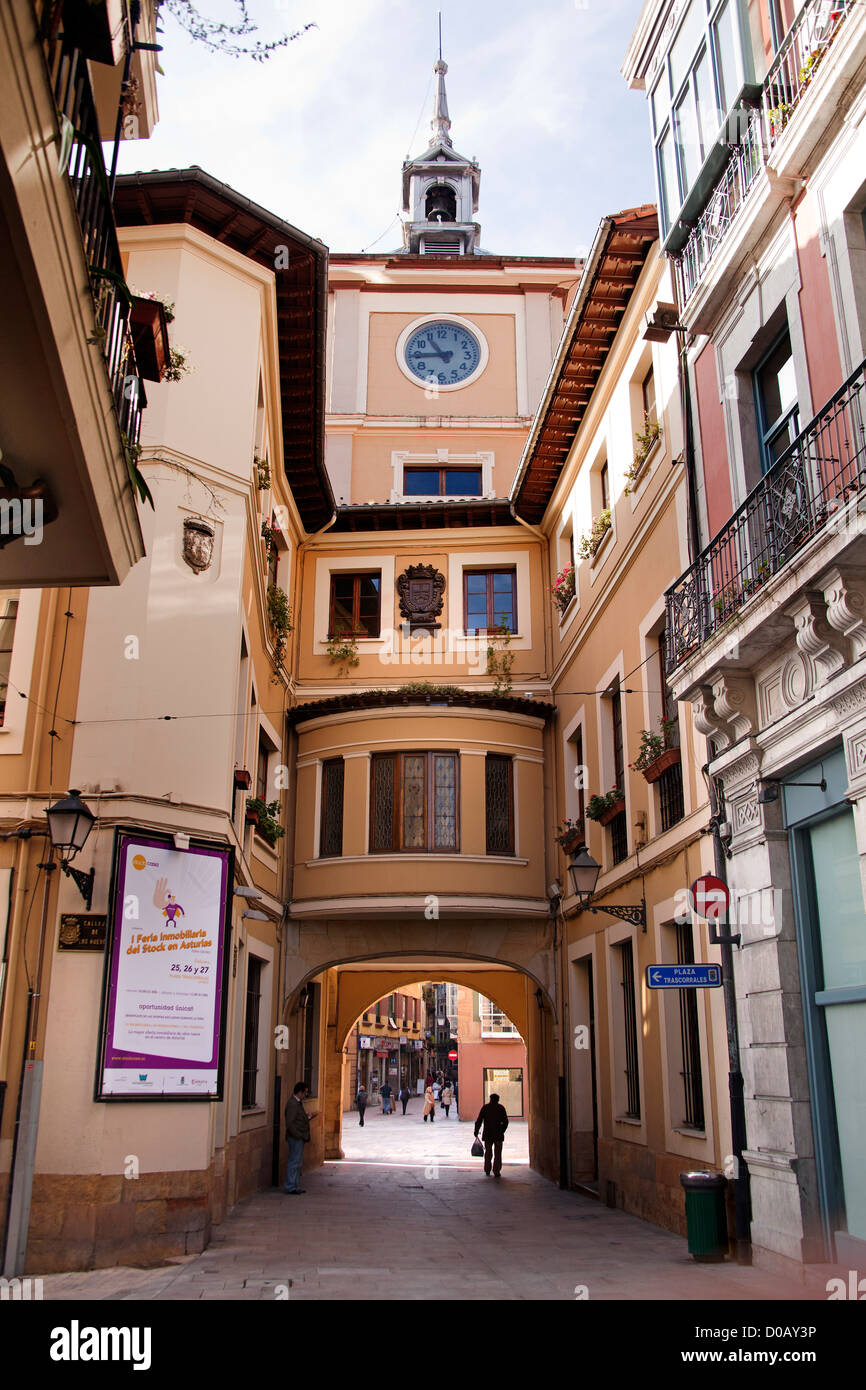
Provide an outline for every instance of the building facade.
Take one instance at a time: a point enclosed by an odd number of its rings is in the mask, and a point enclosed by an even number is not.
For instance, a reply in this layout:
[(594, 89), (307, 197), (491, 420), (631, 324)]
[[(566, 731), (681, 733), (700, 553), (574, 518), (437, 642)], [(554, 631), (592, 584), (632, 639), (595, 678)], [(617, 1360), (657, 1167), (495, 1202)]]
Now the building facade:
[(648, 94), (656, 153), (663, 243), (676, 278), (677, 333), (685, 342), (693, 418), (699, 437), (692, 483), (695, 550), (667, 594), (667, 664), (671, 691), (693, 705), (695, 726), (709, 741), (709, 764), (728, 852), (727, 870), (740, 942), (736, 962), (754, 1248), (760, 1261), (785, 1268), (832, 1259), (856, 1265), (866, 1247), (866, 1104), (862, 1076), (866, 942), (863, 878), (861, 609), (864, 370), (866, 12), (860, 4), (674, 5), (645, 5), (623, 69), (629, 82)]
[(504, 1011), (491, 1000), (473, 990), (463, 989), (458, 991), (459, 1063), (459, 1111), (461, 1119), (474, 1122), (482, 1106), (488, 1102), (491, 1094), (498, 1094), (511, 1119), (524, 1120), (529, 1112), (527, 1055), (525, 1045), (516, 1026)]

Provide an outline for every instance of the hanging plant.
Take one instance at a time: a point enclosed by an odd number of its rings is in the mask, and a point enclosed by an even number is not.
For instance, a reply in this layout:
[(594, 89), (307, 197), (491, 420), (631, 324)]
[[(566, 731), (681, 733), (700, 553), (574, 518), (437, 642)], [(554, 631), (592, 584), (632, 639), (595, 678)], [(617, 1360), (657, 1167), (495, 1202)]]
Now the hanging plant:
[(593, 559), (604, 537), (612, 525), (611, 509), (606, 507), (593, 521), (590, 531), (581, 538), (578, 545), (578, 552), (583, 559)]
[(282, 666), (287, 646), (288, 635), (292, 632), (291, 611), (287, 596), (282, 588), (273, 584), (268, 587), (267, 594), (268, 616), (274, 640), (274, 663), (277, 668)]
[(277, 799), (267, 804), (261, 797), (248, 797), (246, 805), (246, 812), (248, 820), (255, 825), (259, 833), (273, 848), (279, 838), (285, 834), (285, 830), (279, 823), (279, 817), (281, 810), (281, 802)]
[(254, 467), (256, 471), (257, 487), (260, 491), (265, 491), (270, 488), (271, 478), (269, 462), (266, 456), (261, 458), (256, 454), (254, 454)]
[(576, 585), (575, 566), (569, 562), (556, 577), (549, 591), (561, 615), (565, 613), (575, 595)]
[(362, 635), (360, 631), (346, 631), (329, 635), (327, 642), (327, 653), (330, 661), (336, 665), (346, 668), (358, 666), (360, 661), (357, 645), (357, 636)]
[(183, 376), (192, 371), (189, 350), (179, 345), (170, 348), (170, 365), (165, 369), (163, 381), (175, 382), (181, 380)]
[(511, 671), (515, 654), (509, 651), (512, 635), (504, 614), (499, 624), (492, 632), (487, 650), (487, 674), (494, 676), (494, 684), (493, 693), (499, 695), (510, 694), (512, 687)]
[(266, 561), (270, 562), (277, 550), (277, 530), (267, 520), (263, 520), (261, 524), (261, 537), (265, 541)]
[(635, 433), (635, 439), (637, 446), (632, 463), (627, 472), (624, 494), (628, 495), (633, 491), (638, 478), (648, 458), (662, 434), (662, 426), (645, 412), (643, 430)]

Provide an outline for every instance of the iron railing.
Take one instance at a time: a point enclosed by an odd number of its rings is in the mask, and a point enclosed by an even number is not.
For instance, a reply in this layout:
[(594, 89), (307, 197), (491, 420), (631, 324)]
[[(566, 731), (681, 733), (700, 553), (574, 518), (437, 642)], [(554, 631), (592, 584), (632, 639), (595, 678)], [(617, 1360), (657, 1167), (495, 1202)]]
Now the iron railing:
[(681, 308), (685, 306), (699, 285), (712, 258), (726, 238), (766, 164), (769, 155), (817, 71), (826, 52), (856, 0), (806, 0), (782, 43), (763, 84), (760, 109), (739, 116), (746, 121), (742, 138), (731, 147), (730, 156), (708, 202), (691, 231), (682, 252), (674, 260)]
[(60, 159), (70, 182), (81, 229), (83, 247), (91, 282), (98, 336), (103, 348), (120, 428), (128, 446), (138, 445), (142, 411), (146, 405), (144, 386), (137, 366), (129, 320), (131, 303), (120, 255), (106, 169), (103, 159), (98, 118), (84, 55), (60, 41), (45, 52), (60, 125)]
[(866, 359), (788, 447), (693, 564), (666, 592), (666, 644), (668, 673), (724, 626), (818, 531), (829, 524), (838, 529), (852, 525), (845, 507), (858, 494), (866, 501)]
[(761, 113), (756, 109), (748, 115), (741, 141), (732, 147), (731, 154), (709, 201), (692, 230), (680, 255), (675, 260), (680, 305), (685, 305), (698, 287), (707, 267), (735, 221), (764, 167)]
[(773, 147), (815, 75), (826, 52), (855, 0), (808, 0), (798, 14), (782, 43), (764, 82), (763, 107), (766, 120), (766, 136), (768, 149)]

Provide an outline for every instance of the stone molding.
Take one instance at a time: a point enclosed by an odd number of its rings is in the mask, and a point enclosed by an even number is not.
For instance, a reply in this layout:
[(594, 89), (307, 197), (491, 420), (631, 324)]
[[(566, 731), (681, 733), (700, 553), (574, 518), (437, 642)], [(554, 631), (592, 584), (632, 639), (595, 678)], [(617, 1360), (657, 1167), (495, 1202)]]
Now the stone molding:
[(785, 614), (792, 619), (795, 627), (797, 648), (807, 658), (814, 662), (819, 676), (826, 682), (832, 679), (848, 664), (849, 644), (844, 636), (829, 623), (827, 613), (827, 604), (822, 592), (815, 590), (806, 590), (798, 597), (797, 601), (784, 610)]

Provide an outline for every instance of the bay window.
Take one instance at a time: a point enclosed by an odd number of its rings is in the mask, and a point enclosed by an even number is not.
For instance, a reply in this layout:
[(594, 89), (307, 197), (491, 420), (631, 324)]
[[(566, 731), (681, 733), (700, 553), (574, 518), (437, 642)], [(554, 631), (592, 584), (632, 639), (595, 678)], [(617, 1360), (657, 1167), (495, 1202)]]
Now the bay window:
[(406, 852), (427, 853), (456, 852), (459, 847), (458, 805), (459, 785), (458, 754), (451, 752), (374, 753), (371, 762), (371, 798), (370, 848), (372, 852)]

